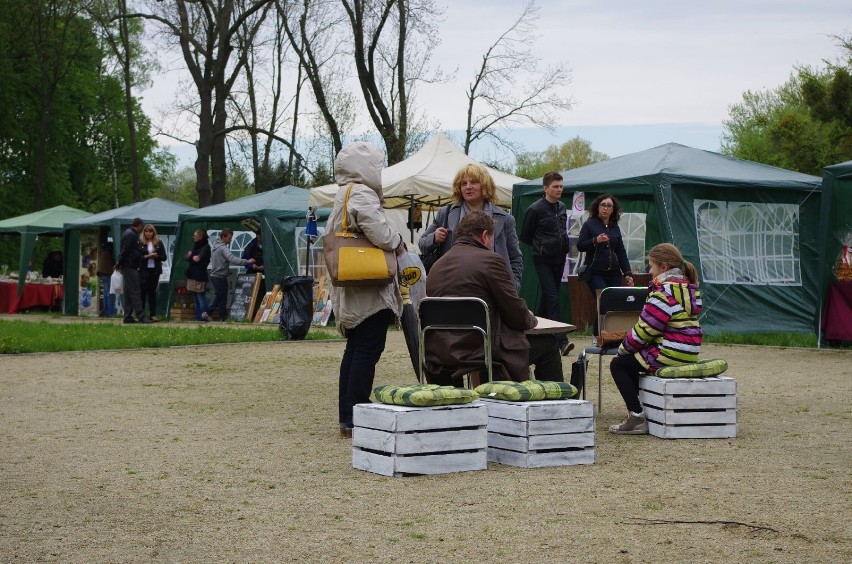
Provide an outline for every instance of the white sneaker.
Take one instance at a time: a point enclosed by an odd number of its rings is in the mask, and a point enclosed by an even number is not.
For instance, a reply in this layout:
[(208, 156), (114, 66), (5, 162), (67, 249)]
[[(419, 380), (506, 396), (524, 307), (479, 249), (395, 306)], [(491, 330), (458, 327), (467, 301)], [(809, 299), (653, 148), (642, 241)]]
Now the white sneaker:
[(211, 321), (211, 318), (209, 314), (205, 311), (206, 312), (202, 312), (201, 316), (204, 321), (209, 322)]
[(648, 425), (646, 417), (642, 414), (636, 414), (630, 411), (628, 417), (620, 424), (610, 426), (609, 431), (614, 434), (635, 435), (648, 434)]

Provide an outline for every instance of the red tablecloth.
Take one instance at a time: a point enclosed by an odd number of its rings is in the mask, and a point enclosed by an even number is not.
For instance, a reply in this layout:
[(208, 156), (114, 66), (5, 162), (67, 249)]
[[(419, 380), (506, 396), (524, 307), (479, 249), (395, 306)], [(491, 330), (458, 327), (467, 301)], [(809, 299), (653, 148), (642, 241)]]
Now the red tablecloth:
[(830, 283), (828, 289), (823, 312), (822, 323), (825, 339), (829, 340), (852, 341), (852, 281), (846, 280), (838, 280)]
[(59, 284), (25, 284), (23, 291), (20, 295), (17, 294), (18, 288), (17, 282), (0, 282), (0, 312), (7, 313), (13, 313), (37, 306), (43, 306), (52, 307), (58, 299), (63, 298), (63, 286)]

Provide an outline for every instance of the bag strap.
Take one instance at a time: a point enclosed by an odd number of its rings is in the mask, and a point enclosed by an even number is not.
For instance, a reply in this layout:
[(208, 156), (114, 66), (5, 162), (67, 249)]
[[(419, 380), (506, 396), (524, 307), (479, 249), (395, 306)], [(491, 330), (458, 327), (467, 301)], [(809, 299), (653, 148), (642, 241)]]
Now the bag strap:
[(344, 199), (342, 211), (343, 214), (342, 219), (342, 231), (346, 232), (350, 231), (348, 224), (348, 203), (353, 185), (350, 183), (347, 187), (346, 193)]

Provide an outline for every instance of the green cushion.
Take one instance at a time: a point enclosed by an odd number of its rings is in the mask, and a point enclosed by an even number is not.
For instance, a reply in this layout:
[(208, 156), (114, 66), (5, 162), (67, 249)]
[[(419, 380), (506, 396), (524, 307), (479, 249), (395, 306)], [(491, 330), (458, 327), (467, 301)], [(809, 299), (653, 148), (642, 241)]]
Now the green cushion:
[(727, 370), (728, 366), (726, 361), (722, 359), (708, 359), (685, 365), (660, 368), (656, 371), (655, 375), (663, 378), (699, 378), (716, 376), (723, 373)]
[(385, 385), (375, 388), (373, 392), (377, 401), (386, 404), (422, 407), (463, 404), (468, 403), (479, 397), (475, 391), (463, 388), (457, 388), (450, 386), (440, 386), (432, 384), (425, 385), (395, 386)]
[(550, 381), (527, 380), (522, 382), (504, 381), (498, 381), (481, 384), (474, 389), (480, 397), (508, 401), (521, 401), (552, 400), (573, 397), (577, 392), (576, 388), (569, 383)]

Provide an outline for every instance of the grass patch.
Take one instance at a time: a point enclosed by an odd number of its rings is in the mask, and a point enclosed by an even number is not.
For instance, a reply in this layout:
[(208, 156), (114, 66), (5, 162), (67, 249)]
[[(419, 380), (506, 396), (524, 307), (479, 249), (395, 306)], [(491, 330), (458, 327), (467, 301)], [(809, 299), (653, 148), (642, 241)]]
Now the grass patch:
[[(0, 354), (19, 354), (23, 353), (148, 348), (226, 343), (283, 341), (278, 326), (252, 328), (230, 327), (224, 325), (184, 327), (148, 325), (120, 325), (109, 323), (58, 323), (5, 320), (0, 323)], [(331, 328), (312, 328), (305, 340), (323, 340), (341, 338)]]
[(723, 333), (704, 334), (703, 339), (706, 343), (745, 345), (774, 346), (782, 347), (813, 348), (817, 348), (817, 335), (805, 333), (771, 332), (745, 333), (741, 334), (721, 332)]

